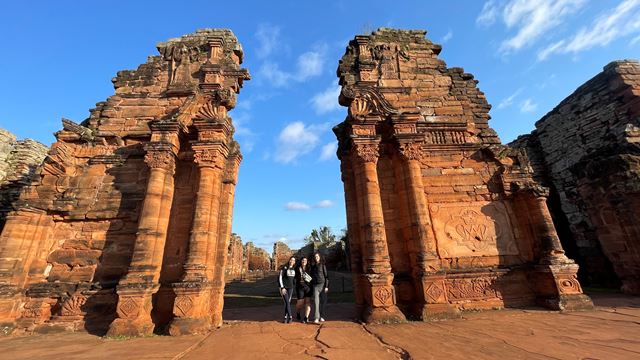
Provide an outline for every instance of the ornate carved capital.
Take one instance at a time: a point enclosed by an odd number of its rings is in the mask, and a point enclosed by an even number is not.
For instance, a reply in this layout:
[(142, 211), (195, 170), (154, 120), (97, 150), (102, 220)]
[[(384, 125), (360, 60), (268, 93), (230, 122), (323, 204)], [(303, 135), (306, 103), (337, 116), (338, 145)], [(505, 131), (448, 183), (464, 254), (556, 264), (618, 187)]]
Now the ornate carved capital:
[(175, 156), (172, 152), (168, 151), (149, 150), (145, 155), (144, 159), (148, 166), (152, 169), (159, 168), (163, 169), (172, 173), (175, 171)]
[(379, 145), (376, 143), (365, 143), (363, 144), (355, 144), (353, 147), (354, 154), (356, 159), (364, 163), (371, 162), (376, 163), (379, 157)]
[(194, 154), (194, 162), (202, 167), (216, 167), (224, 170), (225, 164), (225, 159), (223, 155), (218, 150), (210, 148), (205, 148), (203, 149), (195, 149)]
[(536, 198), (544, 199), (546, 202), (546, 199), (549, 195), (549, 189), (533, 181), (513, 181), (510, 185), (510, 190), (514, 193), (524, 193), (529, 194)]
[(422, 160), (423, 154), (422, 147), (420, 143), (400, 143), (398, 146), (398, 150), (403, 159), (410, 160)]

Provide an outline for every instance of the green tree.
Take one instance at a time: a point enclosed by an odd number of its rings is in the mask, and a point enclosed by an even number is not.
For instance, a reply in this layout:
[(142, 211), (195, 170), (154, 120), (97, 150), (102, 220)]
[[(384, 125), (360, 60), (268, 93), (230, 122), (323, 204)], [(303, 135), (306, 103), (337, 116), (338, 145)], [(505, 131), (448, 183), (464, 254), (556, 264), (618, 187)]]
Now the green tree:
[(331, 243), (336, 241), (336, 235), (332, 233), (331, 227), (325, 226), (321, 226), (317, 229), (312, 229), (310, 235), (305, 238), (306, 242), (309, 243), (318, 242), (322, 244), (326, 244)]

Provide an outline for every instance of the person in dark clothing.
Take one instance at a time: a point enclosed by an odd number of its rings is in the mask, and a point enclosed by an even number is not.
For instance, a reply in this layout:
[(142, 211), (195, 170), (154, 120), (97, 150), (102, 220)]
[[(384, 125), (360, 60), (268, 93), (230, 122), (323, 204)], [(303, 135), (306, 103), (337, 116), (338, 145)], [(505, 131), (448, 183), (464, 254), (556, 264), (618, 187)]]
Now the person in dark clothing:
[(289, 260), (288, 264), (282, 267), (279, 273), (278, 280), (279, 284), (280, 292), (285, 304), (284, 309), (285, 312), (284, 317), (284, 323), (290, 323), (292, 320), (292, 315), (290, 303), (292, 297), (295, 284), (296, 271), (295, 270), (296, 258), (292, 256)]
[(311, 281), (312, 279), (309, 273), (308, 259), (304, 257), (300, 260), (300, 264), (296, 270), (296, 283), (297, 301), (296, 305), (297, 315), (297, 319), (301, 320), (300, 312), (304, 307), (304, 318), (302, 322), (307, 323), (311, 312), (311, 300), (312, 294)]
[(324, 304), (326, 301), (326, 296), (328, 291), (329, 281), (327, 270), (325, 264), (322, 263), (320, 254), (315, 252), (310, 272), (312, 279), (313, 294), (314, 300), (315, 314), (314, 323), (318, 324), (325, 321), (323, 317), (324, 313)]

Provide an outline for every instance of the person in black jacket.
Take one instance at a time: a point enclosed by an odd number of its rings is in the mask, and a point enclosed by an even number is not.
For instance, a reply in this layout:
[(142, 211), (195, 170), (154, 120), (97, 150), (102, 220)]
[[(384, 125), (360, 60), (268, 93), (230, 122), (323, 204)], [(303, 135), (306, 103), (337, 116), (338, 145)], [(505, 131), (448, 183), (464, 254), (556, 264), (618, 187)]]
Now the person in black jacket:
[(318, 324), (325, 321), (322, 315), (324, 315), (324, 305), (328, 289), (329, 282), (327, 270), (325, 264), (322, 263), (320, 254), (315, 252), (313, 259), (313, 263), (310, 271), (312, 279), (313, 294), (314, 300), (315, 314), (314, 323)]
[(309, 273), (309, 260), (304, 256), (300, 261), (300, 265), (296, 268), (296, 283), (297, 301), (296, 305), (297, 315), (297, 319), (301, 320), (300, 312), (304, 307), (304, 318), (303, 322), (307, 324), (311, 310), (311, 300), (312, 294), (311, 281), (312, 279)]
[(289, 260), (288, 264), (282, 267), (279, 273), (278, 280), (279, 284), (280, 292), (285, 304), (284, 309), (285, 312), (284, 317), (284, 323), (290, 323), (292, 320), (291, 308), (290, 304), (295, 284), (296, 271), (295, 270), (296, 258), (292, 256)]

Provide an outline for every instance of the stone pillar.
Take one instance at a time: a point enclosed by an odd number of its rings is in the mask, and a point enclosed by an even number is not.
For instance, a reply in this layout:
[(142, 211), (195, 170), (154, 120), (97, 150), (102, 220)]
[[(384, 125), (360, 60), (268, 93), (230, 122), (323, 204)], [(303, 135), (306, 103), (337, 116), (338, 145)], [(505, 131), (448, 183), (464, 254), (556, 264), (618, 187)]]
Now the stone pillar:
[(392, 284), (394, 275), (392, 273), (386, 238), (380, 191), (377, 172), (377, 162), (379, 155), (379, 141), (354, 143), (354, 172), (356, 184), (364, 195), (363, 201), (364, 209), (363, 217), (364, 221), (360, 225), (364, 227), (364, 246), (366, 250), (365, 261), (365, 295), (368, 306), (363, 315), (364, 320), (368, 322), (390, 322), (406, 320), (396, 305), (395, 289)]
[(349, 245), (349, 259), (351, 266), (353, 288), (356, 304), (356, 313), (358, 317), (361, 317), (365, 306), (365, 302), (363, 294), (363, 273), (362, 254), (360, 232), (360, 225), (358, 219), (358, 214), (357, 195), (355, 187), (351, 156), (347, 154), (341, 154), (341, 167), (342, 179), (344, 186), (346, 211)]
[(403, 161), (403, 165), (409, 205), (409, 214), (411, 226), (411, 234), (415, 252), (411, 254), (413, 269), (413, 275), (418, 301), (413, 312), (423, 320), (452, 317), (459, 316), (459, 309), (447, 302), (444, 296), (445, 289), (444, 276), (440, 271), (440, 259), (437, 253), (437, 245), (431, 222), (428, 206), (422, 179), (422, 168), (419, 160), (423, 157), (421, 143), (410, 140), (399, 142), (398, 151)]
[(547, 190), (540, 187), (536, 187), (527, 193), (527, 202), (530, 214), (534, 217), (532, 223), (537, 225), (535, 231), (535, 236), (539, 238), (540, 246), (538, 250), (539, 260), (531, 276), (537, 295), (537, 302), (541, 305), (556, 310), (585, 310), (594, 308), (590, 298), (582, 293), (582, 290), (577, 278), (578, 264), (566, 257), (551, 218), (547, 205)]
[(187, 259), (184, 265), (184, 274), (181, 281), (173, 285), (176, 296), (173, 312), (174, 318), (170, 324), (169, 331), (171, 335), (192, 334), (208, 331), (211, 327), (211, 291), (213, 284), (213, 262), (216, 258), (216, 246), (218, 231), (218, 222), (222, 181), (222, 173), (225, 161), (225, 156), (222, 144), (213, 142), (198, 141), (192, 145), (195, 153), (194, 158), (199, 170), (199, 181), (191, 233), (189, 240)]
[(111, 325), (108, 332), (109, 336), (125, 335), (130, 336), (143, 336), (150, 335), (155, 328), (151, 318), (152, 298), (159, 288), (159, 280), (174, 190), (175, 156), (177, 152), (177, 147), (170, 143), (160, 142), (150, 142), (146, 148), (145, 161), (150, 169), (147, 188), (140, 216), (132, 260), (127, 274), (120, 282), (117, 287), (118, 300), (117, 309), (117, 317)]
[(225, 175), (223, 181), (220, 205), (220, 211), (218, 229), (218, 238), (216, 250), (216, 256), (214, 260), (214, 275), (211, 299), (211, 306), (212, 326), (217, 327), (222, 326), (222, 312), (224, 304), (225, 271), (227, 260), (227, 250), (229, 245), (231, 233), (234, 199), (239, 167), (242, 157), (239, 152), (229, 156), (225, 171)]

